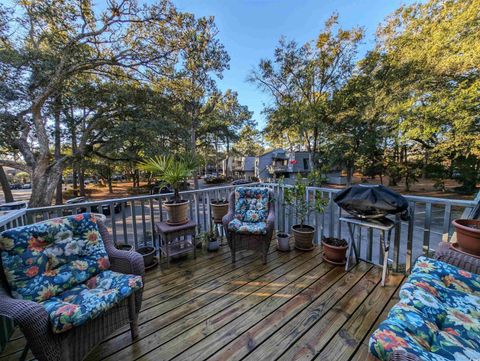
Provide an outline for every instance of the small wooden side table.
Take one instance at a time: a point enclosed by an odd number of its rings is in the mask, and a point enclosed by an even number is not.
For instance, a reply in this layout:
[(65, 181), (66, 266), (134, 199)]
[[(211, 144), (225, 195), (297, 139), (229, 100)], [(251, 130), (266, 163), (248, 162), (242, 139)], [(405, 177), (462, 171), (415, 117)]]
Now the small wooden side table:
[[(165, 222), (158, 222), (154, 224), (159, 237), (159, 253), (165, 255), (167, 259), (167, 266), (169, 266), (170, 257), (192, 251), (195, 259), (196, 257), (196, 242), (195, 238), (197, 223), (191, 220), (185, 224), (172, 226)], [(190, 239), (186, 238), (190, 235)]]

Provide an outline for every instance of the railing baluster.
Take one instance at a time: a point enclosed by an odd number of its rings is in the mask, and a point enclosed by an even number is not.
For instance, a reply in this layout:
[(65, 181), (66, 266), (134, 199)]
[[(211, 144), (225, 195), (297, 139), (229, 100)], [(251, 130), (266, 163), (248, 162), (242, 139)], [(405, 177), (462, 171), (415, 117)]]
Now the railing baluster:
[(142, 227), (142, 231), (143, 245), (146, 246), (147, 246), (147, 232), (146, 225), (145, 208), (145, 204), (144, 200), (142, 200), (140, 201), (141, 207), (141, 211)]
[(450, 236), (451, 216), (451, 211), (452, 207), (451, 204), (447, 204), (445, 208), (444, 218), (443, 223), (443, 233), (446, 238), (445, 241), (450, 241)]
[(413, 248), (412, 250), (413, 244), (413, 233), (415, 226), (415, 214), (416, 202), (411, 202), (410, 205), (410, 217), (408, 225), (407, 243), (406, 256), (406, 271), (408, 274), (411, 270), (412, 262)]
[(428, 257), (429, 256), (430, 244), (430, 233), (431, 223), (432, 207), (432, 203), (426, 203), (425, 206), (425, 212), (423, 241), (423, 254)]
[(396, 214), (396, 221), (395, 232), (393, 250), (393, 268), (395, 272), (398, 272), (399, 266), (399, 260), (400, 242), (401, 222), (400, 216)]
[(152, 246), (155, 247), (155, 224), (154, 209), (153, 200), (151, 197), (149, 200), (149, 207), (150, 225), (150, 230), (152, 237)]
[[(117, 244), (117, 239), (116, 224), (115, 215), (114, 204), (112, 203), (110, 203), (109, 207), (110, 211), (111, 223), (112, 234), (112, 238), (114, 242), (114, 244)], [(102, 205), (99, 205), (99, 211), (102, 210), (103, 210)]]
[(127, 204), (126, 202), (121, 202), (121, 206), (122, 224), (123, 232), (124, 244), (128, 244), (128, 236), (126, 220), (126, 213), (125, 209)]
[(136, 207), (135, 202), (136, 201), (132, 200), (131, 205), (131, 212), (132, 222), (134, 241), (135, 249), (139, 248), (138, 247), (138, 236), (137, 232), (136, 213)]
[(329, 237), (334, 237), (334, 206), (333, 197), (331, 192), (330, 191), (328, 195), (329, 199)]
[(368, 228), (367, 236), (368, 238), (367, 256), (367, 260), (370, 262), (372, 262), (373, 244), (373, 230), (372, 228)]

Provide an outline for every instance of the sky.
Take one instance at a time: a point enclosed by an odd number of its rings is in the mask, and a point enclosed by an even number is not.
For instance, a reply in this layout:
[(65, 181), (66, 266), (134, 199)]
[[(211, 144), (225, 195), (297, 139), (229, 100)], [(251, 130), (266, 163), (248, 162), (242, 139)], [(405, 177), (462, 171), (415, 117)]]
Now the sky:
[(192, 13), (198, 16), (206, 16), (213, 15), (219, 31), (219, 38), (225, 47), (230, 56), (230, 69), (225, 71), (223, 79), (218, 80), (217, 84), (221, 90), (232, 89), (237, 91), (240, 104), (248, 106), (249, 110), (254, 112), (253, 117), (258, 123), (258, 127), (262, 129), (265, 124), (265, 118), (261, 113), (265, 104), (269, 104), (271, 100), (269, 96), (257, 88), (255, 84), (248, 83), (246, 79), (249, 72), (259, 64), (260, 58), (273, 58), (273, 52), (281, 36), (285, 36), (289, 40), (294, 40), (301, 44), (315, 39), (321, 30), (326, 19), (334, 12), (338, 12), (341, 27), (347, 29), (356, 26), (365, 27), (366, 37), (360, 49), (359, 55), (363, 54), (374, 46), (374, 36), (377, 26), (391, 13), (403, 4), (409, 4), (414, 1), (386, 0), (242, 0), (172, 0), (178, 10)]

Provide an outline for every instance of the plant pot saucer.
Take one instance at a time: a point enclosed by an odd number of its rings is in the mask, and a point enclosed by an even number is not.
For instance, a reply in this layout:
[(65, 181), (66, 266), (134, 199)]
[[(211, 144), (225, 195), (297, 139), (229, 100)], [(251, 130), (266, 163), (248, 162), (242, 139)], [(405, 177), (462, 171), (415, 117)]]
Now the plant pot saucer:
[(188, 223), (189, 219), (188, 218), (184, 220), (179, 222), (172, 222), (168, 220), (166, 222), (168, 225), (173, 226), (177, 226), (182, 225)]
[(469, 253), (460, 249), (459, 244), (457, 243), (450, 243), (449, 246), (451, 249), (455, 251), (469, 256), (474, 257), (478, 259), (480, 259), (480, 256), (478, 256), (474, 254)]
[(299, 250), (304, 251), (309, 251), (314, 250), (316, 246), (315, 245), (309, 248), (302, 248), (296, 245), (294, 247)]
[(145, 271), (150, 270), (158, 266), (159, 262), (157, 258), (155, 256), (154, 260), (153, 260), (151, 265), (147, 266), (145, 266)]
[(345, 260), (342, 262), (338, 262), (332, 261), (325, 257), (325, 252), (322, 252), (322, 256), (325, 261), (333, 265), (340, 266), (342, 266), (346, 264), (346, 260)]

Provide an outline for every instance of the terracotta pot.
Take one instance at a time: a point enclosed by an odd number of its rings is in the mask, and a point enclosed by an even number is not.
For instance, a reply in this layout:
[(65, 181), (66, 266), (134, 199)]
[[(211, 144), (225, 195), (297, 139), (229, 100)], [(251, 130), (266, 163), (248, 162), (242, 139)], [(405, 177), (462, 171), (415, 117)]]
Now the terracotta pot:
[(466, 219), (458, 219), (451, 222), (456, 227), (457, 237), (457, 241), (461, 250), (465, 252), (476, 256), (480, 256), (480, 220)]
[(214, 221), (214, 222), (218, 223), (222, 222), (222, 220), (223, 216), (227, 214), (228, 212), (229, 203), (225, 201), (221, 200), (219, 201), (212, 201), (210, 204), (212, 213), (212, 217)]
[(154, 263), (155, 248), (154, 247), (146, 246), (145, 247), (141, 247), (136, 250), (139, 253), (143, 256), (144, 263), (145, 267), (149, 267), (153, 265)]
[(344, 246), (335, 246), (328, 243), (324, 240), (322, 238), (322, 242), (324, 254), (324, 260), (332, 264), (338, 265), (342, 265), (345, 264), (346, 258), (346, 254), (348, 247), (348, 245)]
[(164, 203), (164, 206), (167, 211), (167, 216), (168, 218), (166, 222), (171, 225), (179, 225), (187, 223), (189, 220), (188, 216), (189, 206), (189, 200), (183, 200), (177, 203), (172, 202), (168, 202)]
[(289, 243), (290, 235), (286, 233), (279, 232), (276, 236), (277, 240), (277, 246), (278, 250), (283, 251), (290, 251), (290, 247)]
[(311, 226), (307, 225), (295, 225), (291, 227), (295, 242), (295, 248), (306, 251), (313, 250), (315, 246), (313, 243), (313, 240), (315, 232), (315, 228)]

